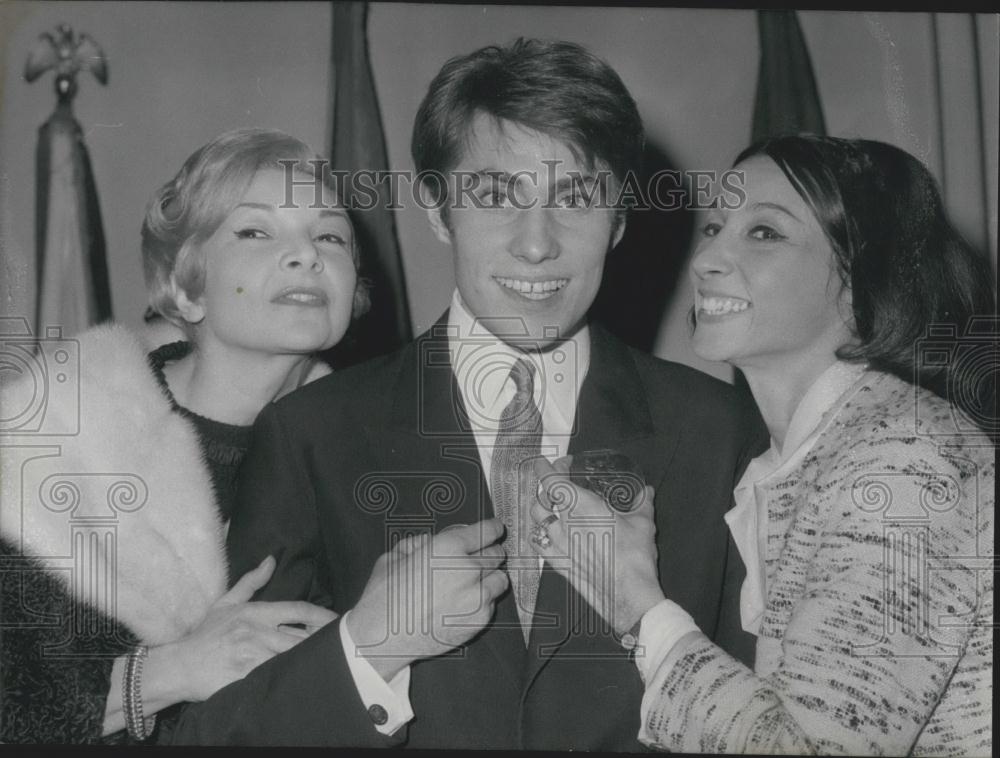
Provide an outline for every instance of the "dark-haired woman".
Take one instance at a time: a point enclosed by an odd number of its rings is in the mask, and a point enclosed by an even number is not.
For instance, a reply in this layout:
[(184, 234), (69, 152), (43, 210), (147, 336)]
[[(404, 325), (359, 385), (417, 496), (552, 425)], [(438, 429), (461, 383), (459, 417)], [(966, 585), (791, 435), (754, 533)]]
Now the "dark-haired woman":
[[(726, 518), (748, 570), (741, 594), (743, 627), (757, 636), (755, 667), (749, 669), (712, 644), (681, 608), (663, 596), (656, 581), (652, 515), (648, 491), (631, 513), (617, 516), (613, 567), (583, 539), (567, 545), (568, 530), (587, 528), (580, 517), (608, 513), (601, 499), (575, 487), (573, 509), (553, 519), (551, 503), (566, 503), (565, 463), (547, 471), (545, 496), (534, 509), (540, 554), (572, 556), (565, 573), (619, 631), (637, 633), (636, 663), (645, 684), (640, 740), (670, 751), (711, 752), (989, 755), (992, 747), (992, 656), (995, 451), (987, 434), (996, 425), (981, 338), (968, 339), (996, 309), (988, 264), (964, 243), (945, 217), (936, 185), (925, 167), (906, 152), (880, 142), (799, 136), (773, 139), (745, 150), (735, 163), (745, 176), (746, 202), (736, 210), (712, 210), (702, 226), (691, 268), (696, 300), (694, 347), (701, 357), (728, 362), (742, 371), (771, 433), (771, 449), (751, 463), (735, 492), (736, 506)], [(602, 592), (598, 578), (614, 575), (614, 593)]]

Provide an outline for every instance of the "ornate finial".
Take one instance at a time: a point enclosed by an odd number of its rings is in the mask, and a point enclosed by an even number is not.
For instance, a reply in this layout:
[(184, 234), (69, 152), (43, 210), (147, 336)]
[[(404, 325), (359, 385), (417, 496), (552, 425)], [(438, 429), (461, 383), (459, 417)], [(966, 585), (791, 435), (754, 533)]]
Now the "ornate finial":
[(108, 77), (107, 60), (102, 50), (91, 37), (84, 33), (76, 34), (68, 24), (59, 24), (53, 34), (43, 33), (30, 51), (25, 68), (25, 80), (32, 82), (49, 69), (56, 69), (55, 89), (61, 103), (71, 101), (77, 92), (76, 75), (82, 69), (90, 70), (101, 84), (106, 84)]

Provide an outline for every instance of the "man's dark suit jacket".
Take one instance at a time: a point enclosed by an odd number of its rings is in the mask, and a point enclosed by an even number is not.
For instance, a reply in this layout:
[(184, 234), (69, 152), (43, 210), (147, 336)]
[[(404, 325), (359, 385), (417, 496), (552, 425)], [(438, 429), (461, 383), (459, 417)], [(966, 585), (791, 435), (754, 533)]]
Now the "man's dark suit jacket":
[[(400, 351), (314, 382), (265, 409), (257, 421), (250, 453), (243, 465), (237, 506), (228, 535), (232, 578), (236, 579), (271, 553), (278, 559), (274, 575), (257, 600), (309, 599), (343, 613), (359, 600), (375, 560), (401, 536), (475, 522), (495, 515), (449, 357), (444, 317), (435, 328)], [(184, 726), (187, 740), (374, 746), (400, 744), (424, 748), (642, 750), (636, 738), (643, 687), (635, 666), (610, 631), (565, 580), (546, 565), (539, 587), (534, 630), (526, 649), (510, 591), (500, 598), (492, 625), (455, 653), (413, 664), (410, 693), (415, 719), (390, 739), (378, 734), (354, 687), (340, 647), (335, 624), (216, 695)], [(744, 571), (722, 518), (746, 461), (762, 450), (766, 436), (753, 404), (730, 386), (694, 370), (634, 351), (594, 324), (590, 365), (580, 396), (569, 452), (614, 447), (636, 460), (655, 491), (659, 575), (665, 594), (687, 610), (703, 632), (750, 664), (753, 640), (740, 629), (738, 598)]]

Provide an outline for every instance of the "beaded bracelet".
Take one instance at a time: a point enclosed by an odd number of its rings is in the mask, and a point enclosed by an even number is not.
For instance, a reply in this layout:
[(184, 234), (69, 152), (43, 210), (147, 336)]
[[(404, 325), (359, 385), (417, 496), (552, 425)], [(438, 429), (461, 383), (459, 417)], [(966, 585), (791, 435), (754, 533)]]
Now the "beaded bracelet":
[(128, 655), (126, 659), (122, 685), (122, 706), (127, 730), (129, 735), (136, 740), (144, 741), (151, 735), (156, 721), (156, 715), (144, 718), (143, 714), (141, 694), (141, 677), (143, 661), (148, 652), (147, 646), (137, 645)]

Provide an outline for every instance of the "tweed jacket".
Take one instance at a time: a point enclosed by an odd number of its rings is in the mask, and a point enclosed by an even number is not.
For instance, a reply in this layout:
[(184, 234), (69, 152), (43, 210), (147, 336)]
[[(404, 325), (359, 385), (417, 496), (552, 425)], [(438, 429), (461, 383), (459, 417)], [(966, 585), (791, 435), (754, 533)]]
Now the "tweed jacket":
[(995, 452), (988, 439), (969, 430), (973, 425), (942, 399), (889, 375), (869, 370), (853, 385), (804, 460), (784, 480), (764, 482), (768, 516), (766, 542), (766, 604), (757, 645), (754, 671), (735, 661), (698, 632), (686, 635), (648, 675), (644, 730), (656, 747), (683, 752), (714, 752), (981, 755), (991, 754), (992, 652)]

